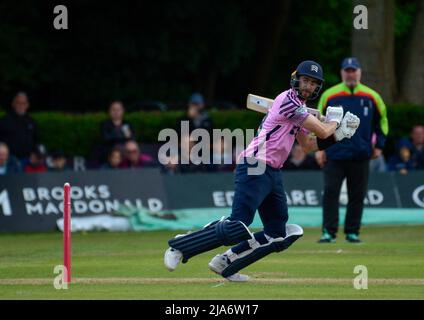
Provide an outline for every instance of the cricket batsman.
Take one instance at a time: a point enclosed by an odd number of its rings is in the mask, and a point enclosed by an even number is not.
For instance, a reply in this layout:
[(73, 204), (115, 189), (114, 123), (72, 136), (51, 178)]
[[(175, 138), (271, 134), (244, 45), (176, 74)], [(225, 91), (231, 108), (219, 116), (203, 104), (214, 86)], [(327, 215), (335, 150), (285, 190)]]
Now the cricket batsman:
[[(200, 230), (177, 236), (168, 241), (169, 246), (164, 255), (165, 266), (171, 271), (175, 270), (180, 262), (186, 263), (189, 259), (199, 254), (223, 246), (233, 246), (224, 253), (216, 255), (209, 263), (209, 269), (231, 281), (247, 281), (250, 277), (237, 272), (271, 253), (285, 250), (303, 235), (303, 228), (294, 224), (286, 224), (288, 220), (288, 210), (281, 169), (289, 155), (295, 139), (307, 153), (318, 150), (323, 150), (343, 139), (352, 137), (359, 125), (359, 118), (350, 112), (344, 113), (342, 107), (336, 106), (327, 108), (324, 122), (307, 112), (306, 101), (317, 98), (324, 82), (322, 66), (313, 61), (305, 61), (300, 63), (291, 78), (291, 88), (278, 95), (262, 121), (256, 136), (238, 158), (235, 176), (235, 188), (231, 216), (209, 223)], [(257, 210), (263, 224), (263, 230), (253, 233), (247, 228), (253, 221)], [(261, 174), (248, 174), (259, 163), (263, 164), (264, 170)], [(309, 134), (315, 134), (315, 138)]]

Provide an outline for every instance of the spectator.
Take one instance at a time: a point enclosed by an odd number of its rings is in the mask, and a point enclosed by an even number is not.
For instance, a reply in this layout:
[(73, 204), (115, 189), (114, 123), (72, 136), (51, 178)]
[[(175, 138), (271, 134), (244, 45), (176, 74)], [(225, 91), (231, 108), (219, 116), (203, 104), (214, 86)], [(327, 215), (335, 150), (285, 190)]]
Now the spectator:
[(18, 159), (13, 156), (9, 154), (9, 150), (8, 146), (4, 143), (0, 143), (0, 175), (4, 175), (21, 172), (22, 170), (19, 162)]
[(193, 93), (189, 99), (187, 111), (186, 116), (182, 120), (189, 121), (189, 130), (190, 134), (193, 130), (200, 128), (207, 129), (211, 134), (213, 126), (212, 121), (209, 116), (205, 108), (205, 103), (203, 97), (200, 93)]
[(419, 170), (424, 170), (424, 126), (422, 125), (418, 125), (414, 126), (411, 132), (411, 142), (412, 146), (411, 151), (411, 159), (414, 169)]
[(107, 163), (106, 163), (100, 168), (105, 169), (119, 169), (122, 162), (122, 154), (120, 149), (118, 148), (114, 148), (108, 153)]
[(101, 132), (103, 143), (103, 158), (107, 158), (106, 157), (110, 150), (117, 146), (123, 146), (127, 141), (135, 139), (135, 132), (132, 126), (128, 123), (124, 121), (124, 114), (125, 110), (121, 101), (115, 101), (110, 104), (109, 111), (109, 119), (105, 121), (101, 124)]
[(169, 161), (169, 162), (161, 166), (161, 172), (165, 173), (166, 174), (173, 175), (179, 173), (180, 173), (178, 160), (178, 156), (174, 156), (176, 155), (172, 156), (171, 157)]
[(29, 173), (37, 173), (46, 172), (48, 168), (47, 169), (46, 160), (46, 155), (47, 155), (45, 147), (42, 145), (37, 145), (31, 152), (29, 158), (24, 166), (24, 172)]
[(194, 140), (190, 139), (190, 135), (183, 135), (180, 140), (179, 151), (178, 149), (179, 155), (170, 155), (173, 160), (166, 164), (162, 166), (162, 172), (167, 174), (186, 173), (193, 173), (201, 171), (206, 171), (206, 166), (200, 163), (198, 164), (194, 163), (190, 157), (192, 149), (196, 143)]
[(320, 169), (315, 159), (315, 157), (305, 153), (304, 151), (300, 145), (296, 143), (293, 148), (291, 152), (290, 156), (288, 160), (284, 165), (284, 169), (287, 170), (318, 170)]
[(369, 170), (371, 172), (385, 172), (386, 170), (386, 162), (384, 157), (383, 154), (382, 154), (377, 157), (378, 158), (372, 159), (371, 158), (370, 163)]
[(37, 144), (38, 139), (36, 123), (31, 116), (29, 116), (27, 112), (30, 106), (27, 94), (23, 92), (18, 92), (13, 99), (11, 104), (12, 108), (8, 111), (6, 115), (0, 119), (0, 140), (7, 144), (11, 154), (22, 160), (27, 159), (31, 152)]
[(388, 168), (386, 168), (390, 171), (394, 171), (398, 172), (402, 174), (407, 174), (408, 172), (409, 171), (414, 169), (413, 163), (411, 158), (411, 154), (410, 145), (404, 141), (399, 141), (396, 148), (397, 150), (397, 154), (389, 158)]
[[(387, 167), (386, 164), (385, 159), (383, 154), (381, 154), (375, 158), (370, 160), (369, 169), (370, 172), (385, 172)], [(372, 144), (374, 148), (377, 141), (377, 135), (374, 133), (372, 137)]]
[(67, 160), (63, 150), (57, 150), (51, 153), (51, 165), (48, 169), (48, 171), (57, 172), (69, 170), (71, 169), (67, 166)]
[(153, 164), (153, 160), (149, 155), (143, 154), (140, 152), (140, 148), (136, 141), (132, 140), (125, 142), (124, 153), (125, 157), (120, 167), (123, 168), (137, 168), (154, 165)]
[(235, 161), (233, 152), (232, 148), (225, 143), (225, 140), (222, 136), (219, 140), (213, 143), (212, 154), (212, 162), (210, 166), (209, 170), (213, 171), (230, 172), (234, 171), (235, 167)]
[(189, 135), (181, 137), (180, 147), (180, 151), (179, 166), (178, 168), (180, 173), (193, 173), (207, 170), (204, 164), (195, 162), (196, 160), (191, 157), (192, 148), (196, 145), (196, 141), (192, 140)]

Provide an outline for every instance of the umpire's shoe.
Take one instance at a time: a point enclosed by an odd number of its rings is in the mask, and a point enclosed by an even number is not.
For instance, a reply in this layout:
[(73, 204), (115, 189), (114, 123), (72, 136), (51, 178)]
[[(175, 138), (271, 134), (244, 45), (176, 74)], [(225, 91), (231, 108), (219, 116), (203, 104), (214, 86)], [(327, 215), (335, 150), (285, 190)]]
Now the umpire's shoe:
[(333, 243), (337, 240), (335, 240), (335, 236), (332, 235), (325, 230), (324, 230), (321, 237), (317, 242), (320, 243)]
[(346, 241), (350, 243), (362, 243), (362, 242), (359, 238), (357, 234), (353, 233), (348, 233), (350, 234), (346, 234)]

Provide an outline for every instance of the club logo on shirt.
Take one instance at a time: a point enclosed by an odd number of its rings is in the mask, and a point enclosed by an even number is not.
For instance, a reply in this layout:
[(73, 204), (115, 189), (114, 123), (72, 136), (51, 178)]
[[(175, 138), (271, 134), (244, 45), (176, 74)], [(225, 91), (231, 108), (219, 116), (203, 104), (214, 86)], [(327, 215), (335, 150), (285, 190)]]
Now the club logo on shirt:
[(302, 113), (307, 113), (307, 110), (306, 105), (302, 104), (304, 105), (299, 106), (295, 111), (298, 113), (304, 114)]
[(313, 71), (317, 73), (318, 73), (318, 66), (316, 65), (311, 65), (311, 71)]

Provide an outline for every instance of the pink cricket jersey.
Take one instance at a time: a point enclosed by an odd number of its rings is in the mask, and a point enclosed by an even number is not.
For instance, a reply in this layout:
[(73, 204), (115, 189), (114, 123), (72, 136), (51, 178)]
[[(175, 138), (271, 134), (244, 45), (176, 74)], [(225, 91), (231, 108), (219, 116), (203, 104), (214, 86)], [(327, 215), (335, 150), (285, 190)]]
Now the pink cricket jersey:
[(309, 114), (308, 113), (304, 101), (299, 98), (293, 89), (289, 89), (276, 97), (272, 106), (262, 121), (256, 136), (244, 151), (240, 153), (239, 161), (244, 157), (253, 157), (266, 163), (274, 168), (282, 168), (289, 155), (295, 140), (297, 133), (301, 130), (307, 133), (307, 129), (302, 128), (302, 124)]

